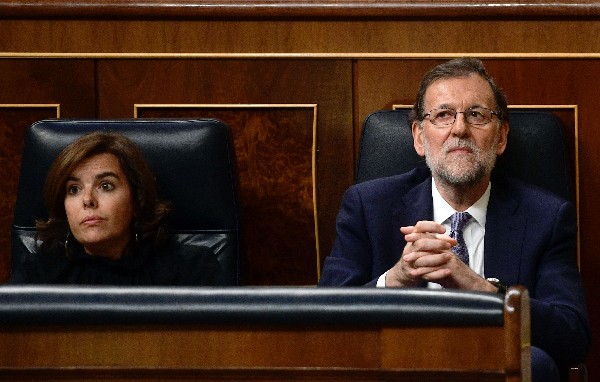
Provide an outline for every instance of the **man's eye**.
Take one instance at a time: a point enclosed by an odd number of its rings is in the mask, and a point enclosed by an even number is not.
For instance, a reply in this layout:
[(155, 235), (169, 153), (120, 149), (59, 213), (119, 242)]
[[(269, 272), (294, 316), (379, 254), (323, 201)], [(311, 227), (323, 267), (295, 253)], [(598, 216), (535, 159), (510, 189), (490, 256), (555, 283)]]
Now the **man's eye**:
[(472, 118), (479, 119), (483, 119), (484, 117), (484, 115), (482, 111), (478, 110), (470, 110), (469, 112), (469, 116)]
[(451, 110), (440, 110), (439, 112), (438, 110), (433, 118), (441, 120), (450, 119), (454, 117), (454, 112)]
[(102, 182), (100, 186), (101, 189), (105, 191), (112, 191), (115, 187), (112, 183), (108, 182)]

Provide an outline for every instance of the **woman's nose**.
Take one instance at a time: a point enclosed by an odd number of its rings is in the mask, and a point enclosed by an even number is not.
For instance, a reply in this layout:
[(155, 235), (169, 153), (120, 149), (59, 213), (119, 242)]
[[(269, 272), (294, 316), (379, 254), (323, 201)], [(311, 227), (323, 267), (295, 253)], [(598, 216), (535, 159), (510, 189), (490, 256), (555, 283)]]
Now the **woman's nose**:
[(92, 208), (96, 206), (96, 204), (94, 196), (92, 192), (90, 191), (86, 191), (83, 197), (83, 204), (85, 208)]

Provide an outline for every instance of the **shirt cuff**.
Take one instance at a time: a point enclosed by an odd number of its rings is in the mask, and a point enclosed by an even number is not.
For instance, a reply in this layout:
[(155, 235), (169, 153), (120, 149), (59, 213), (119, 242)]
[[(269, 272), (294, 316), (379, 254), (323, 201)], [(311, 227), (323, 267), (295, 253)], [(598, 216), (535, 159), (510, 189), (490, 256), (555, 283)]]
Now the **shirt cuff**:
[(385, 288), (385, 281), (387, 273), (387, 270), (385, 273), (378, 278), (377, 282), (376, 287), (383, 288)]

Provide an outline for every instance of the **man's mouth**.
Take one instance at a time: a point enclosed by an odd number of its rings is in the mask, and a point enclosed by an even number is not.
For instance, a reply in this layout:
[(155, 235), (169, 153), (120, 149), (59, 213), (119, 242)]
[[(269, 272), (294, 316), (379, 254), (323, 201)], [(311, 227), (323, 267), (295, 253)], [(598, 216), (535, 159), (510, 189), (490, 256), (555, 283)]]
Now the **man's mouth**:
[(447, 153), (471, 153), (473, 152), (470, 148), (466, 147), (456, 147), (447, 150)]

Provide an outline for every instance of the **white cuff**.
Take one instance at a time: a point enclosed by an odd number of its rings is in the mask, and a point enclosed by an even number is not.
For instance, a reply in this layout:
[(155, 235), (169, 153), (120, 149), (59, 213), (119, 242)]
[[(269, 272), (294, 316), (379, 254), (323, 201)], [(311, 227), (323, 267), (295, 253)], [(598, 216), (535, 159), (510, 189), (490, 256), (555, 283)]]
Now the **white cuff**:
[(376, 287), (383, 288), (387, 287), (386, 286), (385, 279), (386, 281), (387, 270), (384, 274), (379, 277), (377, 282)]

